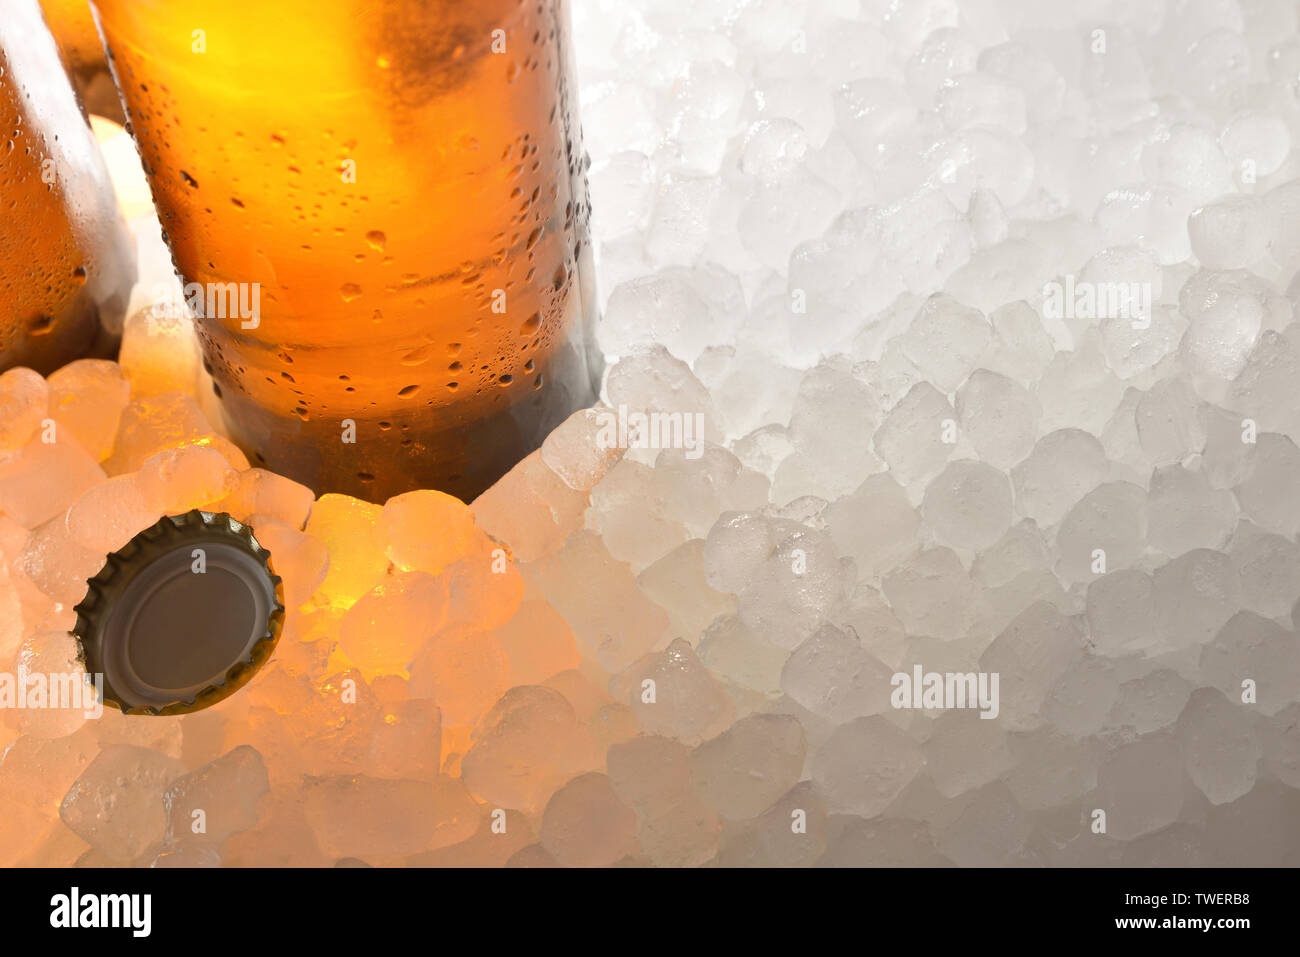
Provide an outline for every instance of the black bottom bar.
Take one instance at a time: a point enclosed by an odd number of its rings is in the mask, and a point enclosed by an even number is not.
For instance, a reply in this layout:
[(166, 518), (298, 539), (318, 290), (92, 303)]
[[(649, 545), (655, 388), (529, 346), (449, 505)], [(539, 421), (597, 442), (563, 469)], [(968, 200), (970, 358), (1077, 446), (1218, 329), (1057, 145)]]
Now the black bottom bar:
[[(1132, 938), (1143, 945), (1205, 941), (1224, 949), (1293, 927), (1293, 870), (982, 870), (657, 871), (653, 870), (572, 871), (543, 876), (525, 871), (382, 870), (360, 867), (319, 870), (10, 870), (3, 873), (10, 928), (19, 931), (126, 944), (156, 943), (185, 948), (216, 931), (226, 944), (244, 942), (258, 946), (321, 940), (337, 946), (352, 938), (364, 943), (435, 928), (428, 943), (474, 928), (497, 952), (510, 935), (560, 948), (588, 948), (596, 941), (725, 942), (733, 953), (737, 942), (752, 937), (771, 946), (775, 935), (793, 935), (804, 954), (847, 934), (867, 949), (876, 941), (910, 939), (920, 946)], [(116, 927), (85, 927), (87, 923), (117, 923)]]

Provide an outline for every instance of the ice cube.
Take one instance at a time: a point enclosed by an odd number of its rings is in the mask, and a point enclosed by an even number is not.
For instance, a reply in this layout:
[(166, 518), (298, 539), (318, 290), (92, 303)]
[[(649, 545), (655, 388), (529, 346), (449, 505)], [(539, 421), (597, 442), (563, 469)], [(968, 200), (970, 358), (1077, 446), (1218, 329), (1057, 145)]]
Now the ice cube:
[(1257, 704), (1251, 705), (1264, 714), (1277, 714), (1300, 695), (1300, 648), (1297, 644), (1295, 633), (1266, 618), (1248, 611), (1238, 611), (1221, 624), (1210, 642), (1200, 650), (1200, 669), (1202, 681), (1224, 693), (1231, 702), (1246, 704), (1245, 696), (1249, 689)]
[(0, 512), (27, 528), (32, 529), (62, 514), (90, 488), (104, 480), (105, 472), (70, 434), (59, 435), (56, 430), (53, 441), (46, 442), (41, 435), (35, 437), (17, 453), (0, 463)]
[[(509, 662), (504, 648), (493, 632), (446, 629), (435, 633), (410, 663), (412, 693), (432, 699), (441, 710), (443, 726), (474, 726), (504, 694), (508, 686)], [(394, 624), (406, 625), (410, 639), (428, 634), (429, 619), (422, 615), (388, 618), (381, 609), (371, 609), (370, 613), (384, 631), (377, 634), (372, 628), (366, 631), (394, 663), (407, 652), (397, 650), (391, 639), (384, 641)], [(412, 639), (405, 647), (412, 648), (417, 644)]]
[(5, 714), (8, 725), (20, 733), (38, 738), (60, 738), (74, 733), (96, 714), (99, 703), (96, 690), (88, 681), (79, 644), (74, 636), (66, 631), (36, 633), (24, 640), (13, 662), (14, 672), (22, 684), (17, 684), (18, 706)]
[(199, 384), (200, 356), (193, 322), (183, 308), (178, 309), (165, 303), (156, 303), (137, 311), (125, 320), (119, 360), (122, 371), (130, 382), (132, 396), (136, 399), (172, 393), (197, 394)]
[(1146, 494), (1140, 487), (1128, 482), (1108, 482), (1097, 487), (1074, 505), (1058, 527), (1057, 544), (1061, 556), (1057, 572), (1069, 581), (1086, 581), (1109, 570), (1130, 566), (1144, 552), (1147, 525)]
[(666, 490), (660, 486), (657, 470), (631, 459), (625, 459), (613, 468), (608, 476), (592, 491), (589, 527), (600, 534), (611, 554), (640, 571), (689, 539), (691, 533), (682, 522), (670, 516)]
[(696, 748), (690, 756), (690, 774), (692, 786), (701, 799), (727, 820), (742, 820), (756, 816), (769, 807), (795, 784), (804, 769), (805, 737), (797, 719), (789, 715), (755, 714), (741, 719), (726, 731)]
[(747, 627), (779, 646), (793, 648), (815, 629), (842, 597), (849, 579), (848, 569), (842, 564), (828, 535), (809, 528), (796, 526), (777, 534), (767, 557), (755, 569), (739, 595), (738, 616)]
[(63, 797), (59, 813), (64, 823), (97, 851), (116, 864), (129, 864), (154, 848), (163, 840), (167, 822), (164, 799), (167, 787), (186, 770), (179, 761), (151, 749), (126, 745), (112, 745), (105, 748), (92, 760)]
[(1184, 770), (1177, 740), (1169, 734), (1155, 733), (1119, 746), (1108, 754), (1098, 773), (1096, 789), (1087, 800), (1092, 807), (1106, 812), (1107, 835), (1120, 840), (1130, 840), (1157, 831), (1179, 819), (1184, 800)]
[(1300, 595), (1300, 546), (1280, 535), (1264, 532), (1247, 521), (1242, 521), (1237, 527), (1229, 547), (1229, 554), (1240, 576), (1242, 602), (1250, 609), (1266, 616), (1277, 618), (1287, 615)]
[(1047, 696), (1043, 712), (1049, 723), (1060, 731), (1078, 738), (1098, 733), (1105, 723), (1119, 692), (1119, 678), (1113, 663), (1104, 656), (1086, 655), (1073, 664), (1057, 682)]
[(556, 550), (575, 531), (582, 526), (582, 517), (587, 505), (587, 495), (569, 486), (545, 464), (540, 451), (528, 456), (472, 503), (474, 517), (480, 528), (494, 538), (508, 545), (519, 561), (533, 562)]
[(733, 713), (732, 704), (723, 688), (701, 663), (688, 643), (678, 638), (661, 653), (647, 655), (610, 680), (610, 694), (630, 706), (647, 732), (674, 737), (691, 745), (723, 732), (731, 723)]
[(1262, 528), (1290, 537), (1300, 534), (1300, 501), (1286, 491), (1295, 487), (1296, 478), (1300, 475), (1300, 451), (1288, 436), (1265, 433), (1258, 436), (1248, 475), (1233, 489), (1243, 512)]
[(956, 553), (944, 546), (922, 549), (884, 576), (881, 587), (891, 606), (909, 633), (955, 639), (966, 633), (976, 615), (973, 611), (977, 606), (976, 590)]
[(830, 504), (824, 513), (828, 531), (836, 547), (856, 561), (860, 575), (874, 578), (895, 565), (913, 550), (920, 523), (920, 516), (910, 503), (904, 490), (889, 473), (880, 473), (869, 477), (855, 490)]
[(905, 632), (902, 624), (878, 589), (869, 584), (860, 581), (839, 607), (831, 615), (830, 622), (852, 630), (869, 652), (887, 664), (895, 665), (902, 659)]
[(175, 779), (162, 797), (167, 816), (166, 844), (219, 848), (229, 836), (256, 826), (258, 801), (270, 790), (266, 769), (259, 752), (247, 746), (240, 746), (192, 772)]
[(93, 552), (104, 554), (116, 551), (126, 545), (135, 535), (156, 523), (164, 511), (149, 500), (141, 489), (138, 473), (125, 473), (91, 487), (69, 508), (65, 519), (67, 530), (75, 542)]
[(1200, 450), (1204, 444), (1205, 438), (1198, 413), (1198, 398), (1187, 384), (1180, 380), (1166, 380), (1157, 384), (1139, 398), (1135, 411), (1135, 423), (1142, 450), (1149, 460), (1158, 465), (1175, 463)]
[(962, 549), (979, 550), (998, 540), (1008, 528), (1012, 519), (1012, 490), (1006, 475), (990, 464), (962, 459), (951, 463), (927, 485), (921, 504), (921, 512), (926, 526), (940, 542)]
[(53, 372), (49, 378), (49, 412), (59, 427), (66, 429), (98, 461), (103, 462), (111, 453), (122, 414), (130, 400), (130, 384), (118, 364), (106, 360), (85, 359), (72, 362)]
[(1110, 470), (1102, 444), (1093, 435), (1078, 429), (1063, 429), (1048, 434), (1039, 439), (1030, 455), (1012, 469), (1011, 476), (1015, 490), (1017, 511), (1044, 527), (1055, 525), (1078, 500), (1102, 483)]
[(22, 572), (40, 592), (57, 602), (70, 607), (80, 602), (86, 593), (86, 582), (102, 568), (106, 557), (104, 552), (86, 548), (74, 539), (63, 516), (51, 520), (33, 530), (26, 540), (18, 559)]
[(1182, 748), (1188, 775), (1211, 803), (1219, 806), (1246, 795), (1255, 785), (1257, 766), (1261, 753), (1253, 714), (1240, 704), (1235, 705), (1214, 689), (1198, 689), (1190, 697), (1175, 728)]
[(827, 852), (817, 861), (820, 867), (926, 867), (951, 866), (951, 862), (937, 852), (925, 824), (913, 821), (878, 818), (868, 821), (856, 816), (831, 814), (828, 819)]
[(780, 691), (782, 670), (789, 653), (787, 649), (775, 646), (752, 632), (737, 617), (719, 618), (704, 634), (697, 650), (701, 660), (710, 671), (727, 682), (763, 696), (775, 697)]
[(1193, 690), (1192, 685), (1172, 669), (1160, 668), (1122, 684), (1107, 722), (1110, 726), (1122, 729), (1130, 729), (1138, 735), (1146, 735), (1172, 725), (1179, 717)]
[(17, 367), (0, 374), (0, 453), (11, 453), (22, 449), (47, 417), (49, 402), (49, 388), (45, 379), (33, 370), (23, 367)]
[(113, 452), (104, 463), (105, 470), (112, 475), (138, 470), (148, 458), (165, 449), (200, 441), (213, 434), (212, 427), (193, 398), (185, 394), (173, 392), (135, 399), (122, 412), (113, 446)]
[(655, 462), (655, 483), (664, 498), (666, 519), (682, 523), (693, 536), (706, 535), (721, 512), (763, 509), (769, 502), (769, 482), (767, 477), (744, 468), (738, 458), (725, 449), (709, 446), (692, 453), (677, 449), (664, 449)]
[(952, 798), (997, 780), (1012, 767), (1014, 760), (1008, 746), (1006, 733), (995, 721), (982, 719), (979, 712), (971, 710), (954, 710), (943, 714), (934, 721), (924, 748), (927, 772), (942, 795)]
[(424, 572), (408, 572), (389, 577), (361, 597), (344, 613), (339, 625), (339, 649), (366, 674), (403, 674), (426, 642), (442, 628), (449, 598), (448, 582)]
[(820, 477), (826, 489), (840, 495), (855, 487), (864, 475), (874, 471), (877, 460), (871, 448), (871, 429), (878, 416), (876, 402), (867, 383), (858, 378), (843, 360), (827, 360), (808, 372), (800, 384), (790, 423), (790, 433), (796, 448), (817, 465)]
[(620, 284), (612, 293), (605, 308), (599, 328), (598, 342), (607, 354), (616, 356), (628, 354), (637, 347), (660, 344), (675, 356), (687, 362), (694, 362), (704, 348), (723, 337), (711, 329), (707, 305), (691, 286), (688, 269), (674, 267)]
[(982, 460), (1000, 468), (1008, 468), (1024, 459), (1034, 447), (1040, 410), (1034, 396), (1013, 380), (1000, 374), (978, 368), (956, 394), (956, 409), (962, 430)]
[(541, 811), (554, 791), (578, 770), (584, 745), (577, 717), (572, 706), (558, 691), (540, 686), (523, 686), (511, 689), (496, 704), (476, 729), (474, 743), (461, 761), (461, 778), (472, 793), (484, 801), (530, 813)]
[(551, 797), (543, 814), (540, 832), (540, 844), (560, 865), (586, 867), (609, 866), (638, 851), (636, 815), (618, 799), (606, 774), (590, 773), (573, 779)]
[(613, 560), (598, 536), (582, 530), (572, 536), (564, 548), (538, 562), (535, 568), (536, 580), (547, 601), (561, 613), (569, 623), (584, 655), (591, 656), (609, 673), (621, 671), (665, 639), (671, 633), (668, 615), (640, 591), (628, 566)]
[(910, 485), (922, 481), (938, 472), (953, 453), (956, 435), (957, 414), (945, 396), (926, 381), (914, 386), (890, 411), (875, 434), (875, 448), (878, 455), (889, 465), (891, 474), (901, 485)]
[(1019, 864), (1034, 826), (1030, 818), (1018, 804), (1006, 785), (996, 782), (980, 789), (963, 809), (959, 817), (937, 835), (936, 848), (960, 867), (989, 867)]
[(1142, 154), (1142, 168), (1149, 179), (1158, 183), (1169, 183), (1189, 191), (1193, 196), (1206, 200), (1232, 191), (1231, 169), (1210, 132), (1185, 123), (1175, 123), (1161, 136), (1147, 145)]
[(286, 526), (270, 522), (258, 524), (254, 531), (259, 544), (269, 551), (271, 568), (283, 581), (286, 606), (292, 610), (298, 609), (310, 599), (324, 580), (329, 566), (329, 552), (325, 545), (315, 537)]
[(610, 785), (623, 804), (633, 809), (644, 818), (657, 818), (690, 796), (690, 747), (676, 739), (656, 734), (642, 734), (610, 748), (607, 755), (608, 778)]
[(667, 612), (673, 635), (695, 645), (708, 627), (719, 617), (736, 613), (737, 602), (734, 596), (713, 589), (707, 582), (704, 560), (705, 542), (701, 539), (693, 539), (663, 557), (640, 573), (637, 579), (638, 588)]
[(1261, 198), (1251, 195), (1238, 195), (1223, 198), (1194, 210), (1189, 220), (1188, 229), (1194, 255), (1203, 267), (1214, 269), (1234, 269), (1248, 267), (1260, 261), (1267, 255), (1272, 239), (1272, 221)]
[(1157, 639), (1154, 633), (1154, 611), (1151, 576), (1140, 569), (1117, 569), (1094, 579), (1087, 584), (1086, 615), (1091, 642), (1098, 652), (1109, 657), (1115, 657), (1153, 645)]
[(247, 469), (238, 472), (234, 486), (228, 495), (213, 507), (231, 513), (237, 520), (252, 524), (256, 529), (269, 522), (300, 530), (304, 527), (315, 500), (315, 494), (306, 486), (264, 469)]
[(1022, 384), (1037, 382), (1052, 360), (1055, 351), (1052, 339), (1046, 330), (1041, 315), (1025, 301), (1014, 301), (994, 310), (989, 317), (995, 334), (981, 363), (989, 371), (1003, 374)]
[(921, 770), (925, 760), (923, 751), (912, 739), (883, 716), (876, 715), (856, 719), (837, 728), (812, 758), (812, 777), (832, 809), (868, 818), (876, 816), (886, 809)]
[(892, 670), (866, 650), (856, 635), (828, 624), (822, 626), (794, 650), (785, 664), (781, 676), (781, 686), (787, 695), (809, 710), (825, 716), (836, 724), (843, 724), (855, 718), (887, 712), (889, 705)]
[(380, 779), (359, 775), (351, 776), (307, 777), (302, 788), (306, 819), (326, 854), (336, 857), (400, 856), (430, 847), (439, 831), (451, 833), (440, 840), (450, 844), (473, 834), (478, 825), (477, 808), (472, 799), (452, 778), (432, 787), (427, 782)]
[(571, 488), (578, 491), (590, 491), (622, 457), (626, 450), (616, 445), (611, 446), (602, 439), (609, 410), (597, 409), (583, 409), (573, 414), (547, 436), (541, 447), (541, 457), (544, 463)]
[(1043, 722), (1042, 705), (1053, 686), (1081, 659), (1083, 652), (1083, 634), (1079, 621), (1065, 616), (1046, 603), (1039, 602), (1022, 612), (984, 651), (979, 660), (980, 670), (999, 675), (1000, 706), (999, 723), (1012, 730), (1031, 730)]
[(1300, 852), (1300, 841), (1287, 823), (1300, 813), (1300, 804), (1294, 791), (1274, 782), (1261, 782), (1245, 796), (1227, 804), (1211, 807), (1206, 816), (1204, 838), (1209, 857), (1215, 866), (1238, 867), (1252, 866), (1269, 867), (1289, 866)]
[(1236, 524), (1237, 510), (1236, 503), (1229, 491), (1213, 489), (1203, 472), (1189, 470), (1180, 464), (1156, 469), (1152, 476), (1147, 500), (1148, 538), (1150, 544), (1170, 555), (1178, 555), (1197, 547), (1222, 548)]
[(321, 496), (313, 506), (305, 531), (324, 544), (329, 551), (329, 568), (325, 579), (317, 591), (322, 603), (345, 610), (378, 584), (388, 574), (390, 562), (387, 553), (388, 542), (381, 506), (343, 495), (331, 493)]
[(1243, 364), (1234, 364), (1233, 368), (1240, 368), (1222, 404), (1253, 420), (1255, 432), (1279, 432), (1294, 436), (1300, 423), (1300, 403), (1289, 385), (1300, 370), (1300, 351), (1295, 342), (1295, 328), (1291, 327), (1286, 336), (1271, 329), (1262, 332)]
[(828, 835), (828, 817), (825, 804), (812, 782), (805, 781), (799, 783), (756, 819), (738, 827), (730, 827), (722, 834), (723, 844), (718, 854), (717, 865), (725, 867), (789, 867), (812, 866), (826, 850)]
[(901, 340), (905, 355), (912, 360), (927, 378), (946, 393), (951, 393), (969, 376), (992, 337), (993, 327), (979, 310), (968, 307), (945, 295), (934, 295), (923, 303)]
[[(1214, 292), (1200, 299), (1186, 289), (1182, 298), (1182, 308), (1190, 313), (1191, 320), (1179, 344), (1179, 355), (1191, 374), (1200, 381), (1202, 390), (1222, 392), (1225, 387), (1220, 385), (1232, 380), (1244, 370), (1263, 329), (1267, 313), (1260, 296), (1252, 294), (1253, 290), (1222, 280), (1231, 274), (1210, 274), (1204, 277)], [(1189, 281), (1188, 285), (1199, 290), (1200, 284)]]
[(540, 684), (557, 673), (576, 667), (581, 663), (581, 658), (569, 623), (548, 602), (533, 599), (523, 601), (515, 615), (505, 624), (496, 629), (494, 636), (505, 652), (509, 663), (508, 684), (512, 687), (520, 685)]
[(148, 507), (164, 514), (177, 514), (208, 506), (223, 499), (234, 490), (238, 475), (218, 450), (200, 445), (186, 447), (161, 451), (145, 461), (137, 474), (137, 486)]
[(1240, 604), (1237, 572), (1227, 555), (1210, 549), (1196, 549), (1185, 553), (1157, 569), (1153, 574), (1152, 595), (1156, 627), (1164, 642), (1175, 649), (1208, 643), (1221, 626), (1226, 623)]
[(1296, 736), (1297, 723), (1300, 719), (1300, 704), (1295, 704), (1279, 712), (1263, 725), (1260, 736), (1263, 756), (1263, 766), (1267, 772), (1293, 789), (1300, 781), (1300, 736)]
[(481, 544), (482, 534), (476, 528), (472, 511), (455, 497), (431, 490), (419, 490), (393, 497), (384, 504), (382, 523), (388, 538), (388, 553), (395, 565), (405, 571), (419, 570), (436, 574), (470, 550), (471, 546)]

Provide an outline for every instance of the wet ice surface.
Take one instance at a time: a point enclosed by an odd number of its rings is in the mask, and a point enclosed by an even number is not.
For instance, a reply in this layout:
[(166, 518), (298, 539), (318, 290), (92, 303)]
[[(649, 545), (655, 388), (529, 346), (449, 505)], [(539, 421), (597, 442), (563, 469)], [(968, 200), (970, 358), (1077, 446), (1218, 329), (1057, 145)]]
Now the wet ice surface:
[[(1293, 619), (1300, 593), (1300, 327), (1293, 318), (1300, 204), (1300, 45), (1294, 5), (1282, 2), (1067, 3), (837, 0), (575, 0), (574, 16), (595, 207), (610, 411), (683, 413), (705, 439), (699, 448), (603, 448), (600, 414), (580, 413), (472, 507), (429, 491), (374, 505), (310, 491), (254, 468), (223, 438), (184, 322), (133, 320), (119, 365), (78, 362), (45, 380), (17, 369), (0, 377), (0, 654), (35, 671), (69, 668), (71, 609), (105, 556), (162, 514), (209, 507), (251, 522), (284, 580), (289, 614), (275, 658), (243, 691), (208, 711), (166, 720), (10, 710), (0, 771), (0, 853), (5, 863), (213, 865), (372, 863), (507, 865), (1091, 865), (1300, 864), (1300, 647)], [(912, 671), (998, 675), (999, 713), (893, 707), (891, 676)]]

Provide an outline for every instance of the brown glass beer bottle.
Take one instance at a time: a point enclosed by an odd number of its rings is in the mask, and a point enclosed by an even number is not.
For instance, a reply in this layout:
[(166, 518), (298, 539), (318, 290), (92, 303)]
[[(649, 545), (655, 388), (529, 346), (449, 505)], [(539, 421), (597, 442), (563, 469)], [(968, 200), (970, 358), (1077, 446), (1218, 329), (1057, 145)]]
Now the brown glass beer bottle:
[(148, 175), (166, 238), (198, 321), (205, 357), (233, 436), (255, 461), (324, 492), (344, 492), (377, 501), (413, 488), (432, 487), (471, 499), (540, 443), (550, 429), (592, 399), (601, 366), (590, 332), (595, 310), (585, 174), (564, 0), (224, 0), (95, 0), (109, 56)]
[(62, 59), (79, 98), (86, 111), (122, 123), (123, 119), (119, 98), (110, 75), (100, 39), (91, 11), (88, 0), (40, 0), (47, 24), (56, 42)]
[(0, 371), (22, 364), (45, 374), (72, 360), (84, 356), (108, 356), (114, 353), (135, 275), (135, 249), (121, 216), (101, 154), (76, 100), (35, 0), (6, 0), (0, 23)]

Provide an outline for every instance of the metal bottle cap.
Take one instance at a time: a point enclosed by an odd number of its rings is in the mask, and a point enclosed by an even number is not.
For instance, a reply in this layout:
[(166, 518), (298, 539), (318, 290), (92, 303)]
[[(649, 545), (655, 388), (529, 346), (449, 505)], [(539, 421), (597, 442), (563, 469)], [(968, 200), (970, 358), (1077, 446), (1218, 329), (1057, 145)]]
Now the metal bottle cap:
[(74, 630), (89, 674), (103, 674), (103, 699), (128, 714), (170, 715), (200, 710), (236, 692), (270, 656), (280, 632), (284, 614), (281, 580), (269, 567), (270, 553), (258, 543), (251, 529), (226, 514), (196, 511), (164, 518), (111, 555), (103, 569), (88, 582), (88, 594), (74, 609), (78, 617)]

